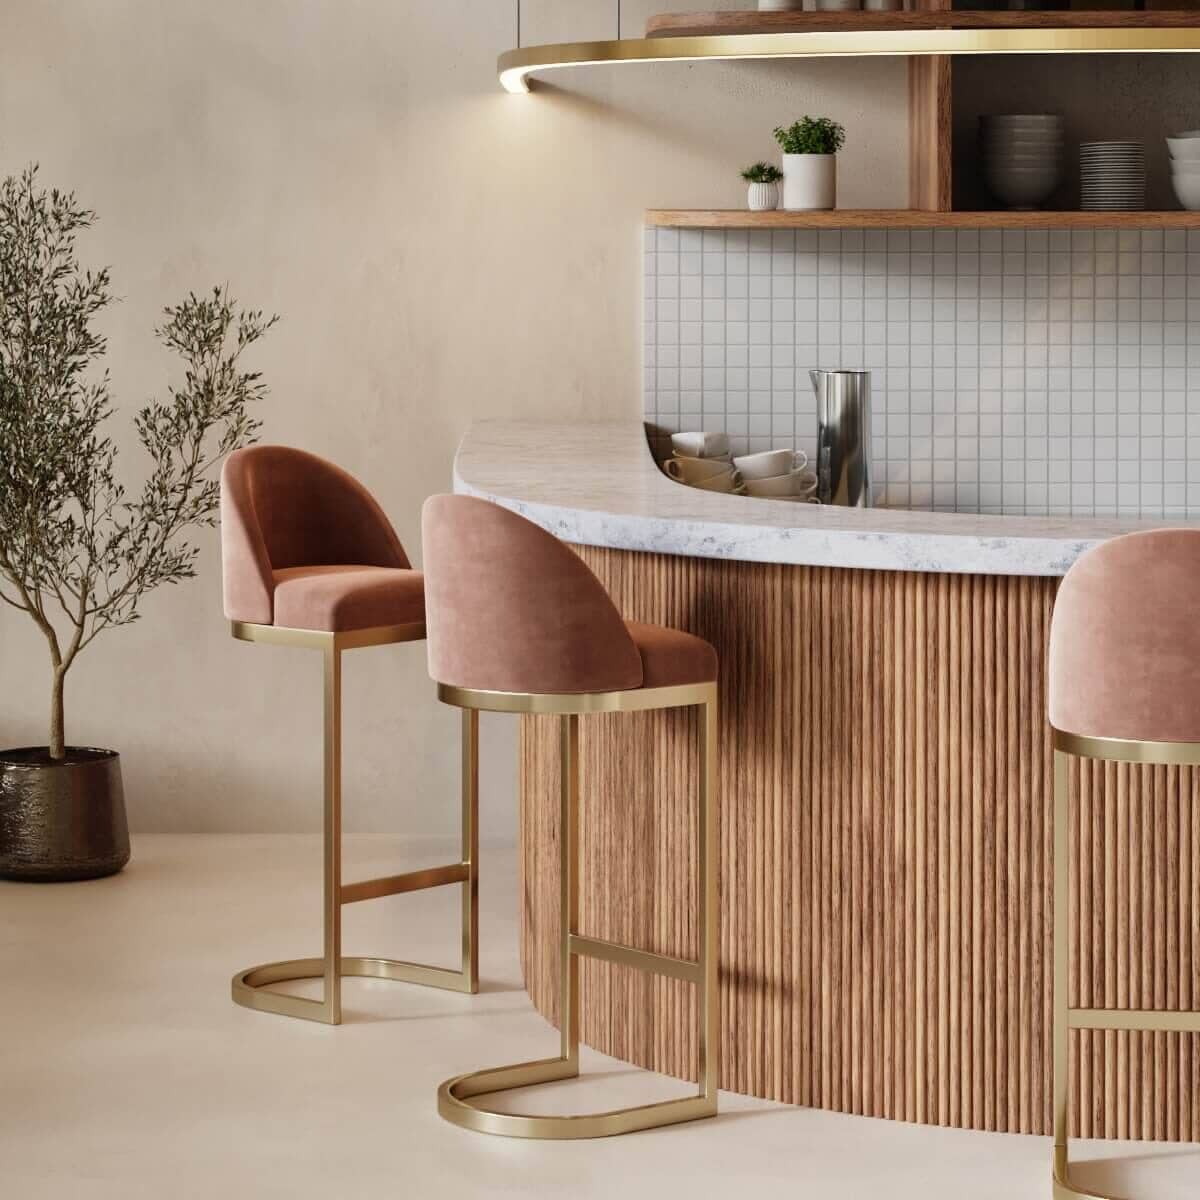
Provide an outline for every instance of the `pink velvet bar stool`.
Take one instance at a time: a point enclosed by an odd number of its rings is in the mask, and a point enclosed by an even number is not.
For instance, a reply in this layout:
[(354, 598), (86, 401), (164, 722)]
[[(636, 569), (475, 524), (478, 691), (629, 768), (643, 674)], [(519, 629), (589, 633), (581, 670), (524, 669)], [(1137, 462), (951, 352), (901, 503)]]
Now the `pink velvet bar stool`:
[[(225, 463), (220, 484), (224, 606), (234, 637), (245, 641), (311, 649), (321, 652), (324, 668), (324, 940), (322, 957), (277, 962), (240, 971), (232, 980), (232, 997), (241, 1006), (338, 1025), (341, 1021), (341, 978), (346, 975), (385, 979), (474, 993), (478, 986), (478, 886), (477, 873), (478, 713), (464, 713), (462, 755), (462, 855), (458, 863), (376, 879), (343, 884), (341, 841), (341, 655), (348, 650), (425, 639), (424, 583), (378, 503), (356, 479), (335, 465), (307, 452), (281, 446), (254, 446), (233, 452)], [(461, 970), (451, 970), (381, 958), (343, 957), (340, 912), (345, 904), (450, 884), (460, 884), (462, 912)], [(322, 977), (322, 1000), (286, 994), (271, 987), (274, 983)]]
[(1079, 1009), (1069, 1004), (1069, 756), (1114, 762), (1200, 766), (1200, 624), (1195, 613), (1200, 586), (1200, 530), (1162, 530), (1127, 535), (1103, 543), (1082, 555), (1066, 576), (1056, 598), (1050, 633), (1048, 708), (1054, 747), (1054, 1012), (1053, 1035), (1055, 1149), (1052, 1184), (1056, 1200), (1103, 1200), (1094, 1193), (1074, 1187), (1070, 1180), (1068, 1145), (1070, 1070), (1069, 1038), (1071, 1029), (1200, 1032), (1200, 1013), (1178, 1011)]
[[(561, 740), (560, 830), (560, 1054), (552, 1058), (472, 1073), (446, 1081), (439, 1090), (439, 1113), (449, 1121), (475, 1131), (529, 1138), (585, 1138), (606, 1136), (712, 1116), (717, 1112), (717, 973), (716, 754), (717, 654), (708, 642), (679, 630), (624, 621), (597, 578), (570, 548), (525, 518), (479, 498), (437, 495), (426, 502), (423, 513), (429, 667), (441, 700), (467, 711), (558, 714)], [(700, 710), (696, 856), (698, 957), (694, 960), (672, 958), (582, 935), (579, 930), (580, 719), (588, 714), (629, 712), (694, 706)], [(579, 1075), (579, 957), (583, 955), (691, 981), (698, 992), (698, 1095), (637, 1107), (573, 1116), (531, 1116), (489, 1109), (478, 1097)]]

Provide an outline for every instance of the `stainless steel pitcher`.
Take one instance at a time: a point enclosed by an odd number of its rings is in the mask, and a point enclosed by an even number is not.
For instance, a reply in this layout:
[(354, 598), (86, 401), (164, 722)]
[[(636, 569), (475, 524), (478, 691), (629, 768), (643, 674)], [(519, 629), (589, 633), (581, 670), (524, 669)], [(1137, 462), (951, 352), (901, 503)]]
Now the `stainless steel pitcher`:
[(870, 372), (855, 370), (810, 370), (810, 376), (817, 401), (818, 434), (816, 466), (818, 499), (824, 504), (860, 507), (870, 507), (872, 503), (870, 476)]

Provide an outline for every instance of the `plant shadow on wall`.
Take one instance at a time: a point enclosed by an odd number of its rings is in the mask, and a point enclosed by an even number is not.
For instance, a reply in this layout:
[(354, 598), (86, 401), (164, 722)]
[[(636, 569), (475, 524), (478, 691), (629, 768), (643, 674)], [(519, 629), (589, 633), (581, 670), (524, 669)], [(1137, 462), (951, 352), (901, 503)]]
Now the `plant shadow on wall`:
[(152, 589), (194, 577), (197, 547), (184, 537), (188, 530), (215, 525), (219, 499), (218, 467), (227, 453), (254, 440), (259, 426), (249, 410), (267, 391), (258, 373), (242, 369), (241, 357), (278, 319), (238, 307), (222, 287), (167, 308), (157, 338), (183, 359), (184, 382), (138, 410), (133, 422), (150, 464), (141, 492), (129, 497), (116, 477), (117, 449), (104, 429), (113, 412), (107, 373), (98, 369), (107, 347), (94, 322), (112, 302), (109, 269), (84, 270), (75, 243), (96, 217), (70, 194), (40, 188), (36, 166), (0, 183), (0, 603), (26, 615), (47, 644), (51, 674), (48, 744), (0, 752), (0, 879), (50, 880), (94, 878), (121, 870), (130, 857), (118, 753), (67, 745), (64, 706), (66, 677), (80, 655), (101, 633), (137, 621), (141, 601)]

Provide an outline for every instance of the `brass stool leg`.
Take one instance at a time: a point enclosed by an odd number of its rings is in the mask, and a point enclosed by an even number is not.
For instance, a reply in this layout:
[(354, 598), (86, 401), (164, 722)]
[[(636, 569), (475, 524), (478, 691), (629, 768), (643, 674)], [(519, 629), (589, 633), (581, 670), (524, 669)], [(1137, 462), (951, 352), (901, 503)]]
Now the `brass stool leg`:
[(1057, 1200), (1075, 1197), (1087, 1200), (1086, 1194), (1075, 1191), (1069, 1183), (1068, 1131), (1070, 1086), (1069, 975), (1069, 809), (1068, 756), (1061, 751), (1054, 750), (1053, 868), (1054, 872), (1053, 897), (1053, 1117), (1054, 1143), (1053, 1196)]
[(479, 715), (477, 711), (463, 710), (461, 737), (462, 762), (461, 766), (462, 814), (461, 856), (467, 868), (467, 876), (462, 883), (461, 909), (462, 927), (462, 964), (463, 990), (472, 994), (478, 992), (479, 894), (478, 884), (479, 854), (478, 790), (479, 762)]
[(701, 760), (700, 791), (697, 819), (698, 854), (698, 885), (700, 956), (703, 967), (703, 976), (699, 990), (699, 1007), (701, 1022), (699, 1045), (699, 1073), (702, 1097), (716, 1110), (719, 1075), (718, 980), (718, 833), (715, 789), (717, 776), (717, 704), (714, 691), (713, 699), (703, 705), (700, 748)]
[[(323, 956), (267, 964), (237, 972), (231, 983), (232, 999), (240, 1005), (261, 1011), (335, 1025), (342, 1022), (342, 976), (376, 978), (469, 993), (478, 991), (478, 713), (464, 711), (462, 727), (462, 847), (460, 863), (343, 885), (342, 878), (342, 697), (341, 658), (344, 648), (337, 635), (309, 635), (297, 644), (318, 646), (322, 650), (324, 686), (323, 713)], [(455, 970), (384, 958), (342, 956), (342, 907), (346, 904), (452, 884), (460, 884), (462, 913), (461, 969)], [(269, 985), (317, 978), (324, 982), (321, 1000), (278, 992)], [(290, 631), (276, 631), (268, 640), (287, 642), (279, 635)]]
[(324, 997), (320, 1020), (333, 1025), (341, 1024), (341, 946), (342, 940), (341, 903), (342, 829), (341, 796), (342, 773), (341, 764), (341, 652), (332, 644), (323, 651), (324, 680), (323, 729), (324, 748), (323, 759), (324, 822), (323, 827), (323, 898), (324, 942), (323, 959)]
[[(717, 1112), (717, 885), (715, 776), (716, 762), (716, 685), (701, 705), (700, 778), (697, 818), (697, 868), (699, 919), (699, 961), (669, 958), (578, 934), (579, 883), (579, 715), (561, 715), (560, 834), (560, 1053), (556, 1057), (469, 1073), (442, 1083), (438, 1093), (438, 1111), (444, 1119), (473, 1131), (516, 1137), (551, 1139), (573, 1139), (609, 1136), (709, 1117)], [(573, 1116), (524, 1115), (495, 1111), (471, 1102), (475, 1097), (579, 1076), (579, 960), (582, 954), (694, 982), (699, 989), (699, 1090), (696, 1096), (598, 1113)]]
[(571, 941), (579, 932), (579, 895), (578, 868), (580, 766), (579, 761), (579, 716), (574, 714), (560, 717), (560, 1022), (561, 1056), (574, 1077), (579, 1073), (579, 964)]

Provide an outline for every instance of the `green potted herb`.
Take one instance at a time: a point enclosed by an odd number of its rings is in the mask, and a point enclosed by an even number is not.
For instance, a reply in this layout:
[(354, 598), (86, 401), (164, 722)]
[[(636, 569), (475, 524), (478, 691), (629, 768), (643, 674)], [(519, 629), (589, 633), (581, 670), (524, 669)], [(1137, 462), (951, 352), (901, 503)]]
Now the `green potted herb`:
[[(127, 497), (118, 473), (116, 447), (106, 429), (112, 410), (108, 377), (101, 367), (107, 344), (96, 326), (112, 300), (109, 272), (83, 269), (76, 251), (76, 237), (92, 224), (94, 214), (78, 205), (73, 194), (42, 190), (32, 169), (0, 181), (0, 608), (26, 614), (48, 649), (50, 703), (46, 745), (0, 750), (0, 878), (51, 881), (94, 878), (121, 870), (130, 855), (118, 752), (68, 744), (63, 702), (68, 672), (96, 637), (137, 620), (141, 601), (152, 589), (193, 577), (196, 548), (185, 539), (189, 529), (215, 525), (219, 496), (218, 469), (225, 454), (253, 439), (259, 424), (248, 411), (266, 392), (258, 374), (243, 370), (238, 359), (275, 320), (237, 307), (222, 288), (167, 309), (158, 339), (182, 358), (185, 376), (164, 398), (141, 407), (133, 422), (149, 464), (143, 485)], [(32, 692), (25, 680), (5, 679), (10, 696)], [(136, 676), (136, 661), (122, 668)]]
[(748, 182), (748, 207), (750, 211), (769, 211), (777, 209), (779, 204), (778, 182), (783, 178), (782, 172), (772, 164), (758, 162), (741, 171), (741, 177)]
[(776, 127), (774, 134), (783, 152), (784, 209), (793, 211), (833, 209), (836, 205), (836, 154), (844, 144), (845, 131), (842, 125), (828, 118), (806, 116), (788, 127)]

